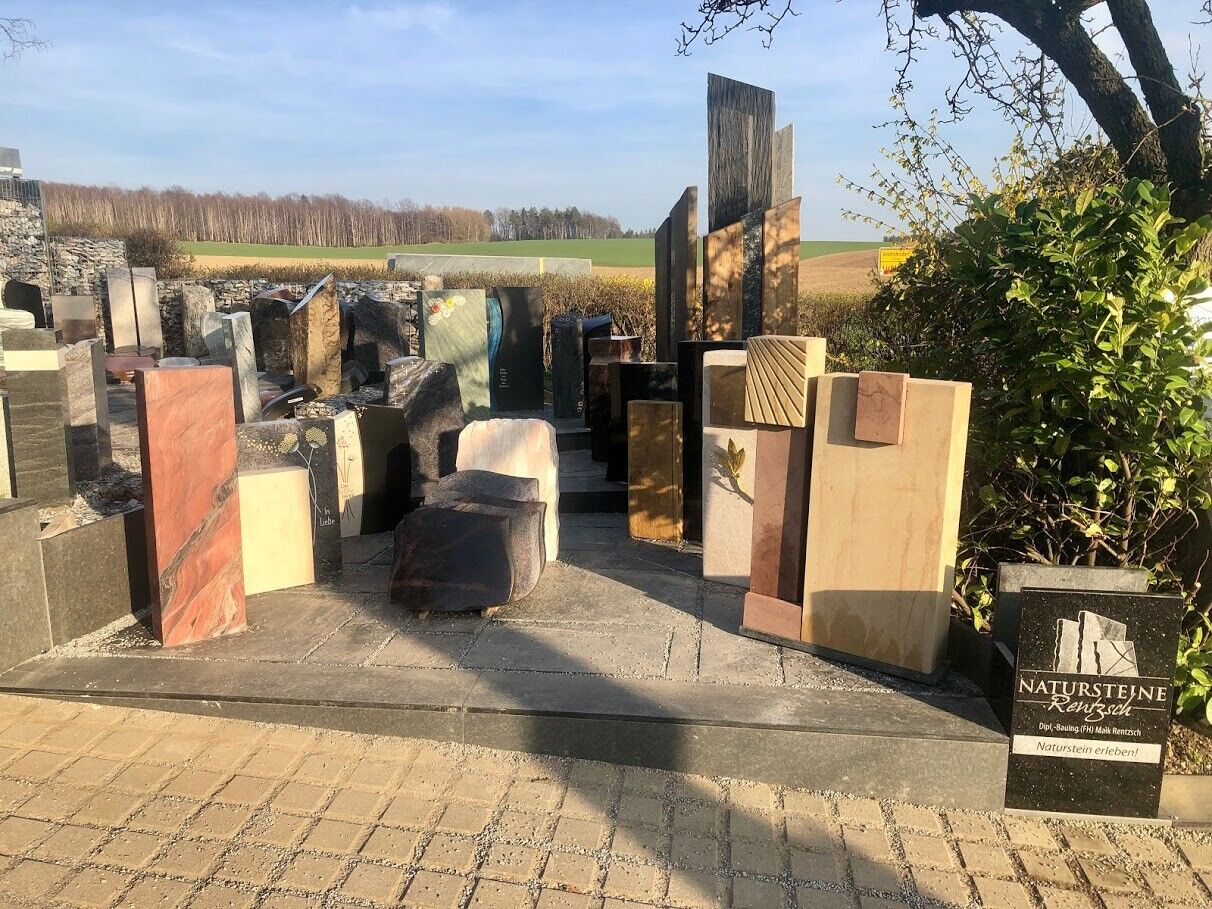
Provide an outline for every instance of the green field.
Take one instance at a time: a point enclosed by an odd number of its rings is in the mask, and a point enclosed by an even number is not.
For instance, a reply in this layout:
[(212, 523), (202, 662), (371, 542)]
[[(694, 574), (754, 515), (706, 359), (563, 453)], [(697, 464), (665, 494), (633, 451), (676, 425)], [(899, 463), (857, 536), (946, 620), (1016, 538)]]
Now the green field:
[[(389, 254), (397, 252), (449, 253), (473, 255), (510, 255), (590, 258), (598, 266), (651, 266), (653, 262), (653, 239), (614, 239), (610, 240), (539, 240), (373, 247), (323, 247), (240, 244), (216, 242), (185, 242), (181, 245), (187, 252), (198, 255), (268, 258), (312, 258), (324, 260), (357, 259), (385, 259)], [(804, 241), (801, 245), (801, 258), (878, 248), (882, 243), (857, 241)]]

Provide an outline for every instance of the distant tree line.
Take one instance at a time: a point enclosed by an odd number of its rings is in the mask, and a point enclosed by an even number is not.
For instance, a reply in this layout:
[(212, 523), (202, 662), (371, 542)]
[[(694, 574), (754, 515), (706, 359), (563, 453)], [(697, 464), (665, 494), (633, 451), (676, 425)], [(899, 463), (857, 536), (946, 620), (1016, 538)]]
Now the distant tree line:
[(605, 239), (651, 235), (651, 231), (638, 232), (622, 228), (617, 218), (585, 211), (574, 206), (563, 209), (540, 208), (532, 207), (515, 209), (503, 207), (483, 213), (491, 228), (493, 240)]
[(617, 219), (571, 208), (561, 210), (531, 208), (478, 211), (464, 207), (421, 205), (405, 199), (394, 206), (332, 194), (271, 196), (264, 194), (197, 193), (180, 187), (157, 190), (42, 182), (48, 227), (55, 234), (125, 236), (136, 230), (152, 230), (181, 240), (321, 246), (380, 246), (444, 242), (478, 242), (503, 239), (598, 239), (641, 235), (622, 230)]

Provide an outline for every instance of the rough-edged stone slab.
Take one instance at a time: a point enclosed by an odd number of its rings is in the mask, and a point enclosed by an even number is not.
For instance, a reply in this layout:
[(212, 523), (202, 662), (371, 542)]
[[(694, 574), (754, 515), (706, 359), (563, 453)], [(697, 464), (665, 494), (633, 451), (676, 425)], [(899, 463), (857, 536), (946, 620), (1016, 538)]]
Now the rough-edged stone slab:
[(545, 524), (545, 546), (548, 561), (555, 561), (559, 548), (559, 457), (554, 427), (542, 419), (492, 419), (470, 423), (459, 436), (457, 470), (480, 469), (517, 477), (532, 477), (538, 480), (540, 497), (547, 505)]
[(402, 407), (367, 405), (355, 408), (358, 425), (363, 469), (362, 534), (372, 534), (394, 530), (402, 518), (412, 508), (413, 490), (412, 465), (413, 459), (406, 413)]
[(222, 364), (227, 364), (226, 343), (223, 322), (224, 314), (214, 311), (203, 313), (200, 318), (200, 328), (206, 352), (205, 356)]
[(772, 148), (774, 128), (774, 92), (714, 74), (708, 74), (708, 210), (709, 230), (713, 231), (740, 220), (748, 213), (770, 208), (772, 195)]
[(283, 419), (237, 425), (236, 430), (238, 468), (241, 474), (280, 468), (301, 468), (307, 471), (311, 510), (309, 546), (313, 548), (314, 578), (326, 579), (342, 567), (341, 532), (337, 466), (337, 432), (332, 419)]
[(209, 355), (203, 332), (203, 314), (215, 311), (215, 299), (213, 291), (204, 286), (196, 284), (184, 284), (181, 288), (181, 311), (183, 343), (185, 355), (193, 357), (203, 357)]
[(141, 507), (44, 538), (41, 543), (52, 643), (58, 645), (91, 633), (119, 619), (148, 608), (149, 600), (145, 516)]
[(316, 580), (312, 531), (313, 511), (310, 500), (308, 469), (303, 467), (279, 467), (239, 473), (241, 541), (245, 591), (247, 595), (311, 584)]
[(47, 328), (45, 308), (43, 302), (41, 287), (34, 284), (13, 279), (6, 281), (3, 293), (3, 306), (8, 309), (24, 311), (30, 313), (34, 318), (34, 328)]
[(543, 345), (544, 305), (541, 287), (505, 287), (499, 286), (494, 289), (501, 313), (501, 345), (496, 355), (492, 373), (493, 402), (496, 409), (503, 411), (538, 411), (543, 409), (543, 382), (544, 378)]
[(699, 326), (698, 239), (698, 191), (696, 186), (688, 186), (670, 212), (669, 280), (670, 298), (667, 328), (667, 344), (663, 353), (658, 342), (657, 360), (673, 360), (676, 356), (676, 344), (697, 335)]
[(417, 357), (403, 357), (388, 363), (386, 386), (386, 405), (403, 410), (411, 451), (412, 495), (417, 498), (425, 497), (441, 476), (454, 472), (459, 435), (466, 423), (458, 385), (455, 367), (450, 364), (434, 362)]
[(92, 295), (57, 295), (51, 295), (51, 305), (53, 326), (62, 333), (62, 341), (68, 345), (87, 339), (99, 337), (96, 303)]
[(490, 412), (488, 352), (487, 304), (484, 290), (453, 290), (449, 291), (421, 291), (418, 321), (422, 357), (430, 361), (449, 363), (455, 366), (465, 418), (473, 420), (487, 418)]
[(338, 506), (340, 518), (340, 537), (360, 536), (362, 526), (363, 474), (361, 444), (356, 416), (353, 411), (346, 410), (339, 413), (332, 419), (335, 443)]
[(515, 523), (513, 509), (462, 502), (439, 506), (426, 506), (404, 517), (395, 531), (395, 560), (390, 587), (390, 601), (413, 611), (448, 612), (479, 610), (509, 603), (513, 596), (515, 577), (513, 534), (520, 532)]
[(330, 274), (313, 286), (290, 314), (290, 340), (293, 369), (296, 385), (314, 385), (322, 398), (337, 395), (341, 393), (341, 369), (340, 312), (334, 276)]
[(380, 299), (369, 294), (362, 297), (353, 308), (352, 356), (365, 370), (369, 381), (378, 381), (383, 377), (389, 361), (412, 354), (406, 319), (409, 308), (402, 303)]
[(235, 426), (230, 369), (223, 367), (198, 367), (193, 369), (139, 370), (135, 376), (137, 414), (140, 438), (152, 597), (152, 630), (165, 646), (186, 644), (244, 629), (245, 611), (236, 462)]
[(38, 503), (27, 499), (0, 499), (0, 547), (5, 555), (0, 561), (0, 637), (0, 670), (8, 669), (49, 648), (52, 644), (47, 608), (47, 603), (39, 541)]
[(9, 394), (14, 472), (18, 497), (36, 500), (41, 507), (68, 502), (75, 496), (76, 484), (71, 448), (71, 423), (64, 352), (58, 346), (54, 331), (47, 329), (16, 329), (5, 332), (7, 385)]
[(70, 439), (74, 474), (77, 481), (94, 480), (111, 462), (111, 449), (108, 401), (105, 390), (105, 355), (102, 341), (95, 338), (64, 347), (65, 375), (70, 425)]
[(225, 356), (233, 374), (233, 387), (236, 418), (238, 423), (250, 423), (259, 421), (262, 416), (262, 411), (250, 314), (246, 312), (237, 312), (223, 316), (222, 323)]

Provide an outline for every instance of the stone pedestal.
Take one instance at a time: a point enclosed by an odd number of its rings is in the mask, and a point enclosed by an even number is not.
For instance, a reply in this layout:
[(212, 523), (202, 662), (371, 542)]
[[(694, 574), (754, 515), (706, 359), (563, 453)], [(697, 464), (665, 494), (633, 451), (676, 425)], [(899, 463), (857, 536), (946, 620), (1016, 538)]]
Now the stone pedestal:
[(13, 329), (4, 332), (7, 381), (10, 410), (14, 475), (18, 497), (36, 500), (41, 507), (70, 502), (75, 495), (76, 482), (71, 451), (71, 413), (69, 404), (65, 354), (58, 346), (54, 331), (45, 329)]
[(142, 369), (135, 374), (136, 406), (140, 437), (151, 586), (153, 631), (161, 642), (170, 647), (238, 631), (245, 627), (245, 612), (231, 371), (225, 367), (198, 367), (190, 369)]
[(413, 456), (405, 411), (401, 407), (369, 405), (355, 408), (358, 425), (363, 472), (362, 517), (361, 534), (371, 534), (395, 530), (401, 519), (412, 507), (414, 485), (412, 472)]
[(284, 419), (236, 426), (238, 468), (241, 475), (275, 469), (295, 468), (304, 470), (307, 478), (306, 486), (309, 496), (309, 546), (313, 556), (315, 580), (328, 578), (342, 567), (340, 500), (339, 496), (337, 432), (334, 419)]
[(237, 312), (223, 316), (222, 325), (225, 354), (233, 375), (235, 415), (238, 423), (253, 423), (262, 419), (262, 411), (250, 314), (243, 312)]
[(610, 368), (613, 363), (624, 362), (636, 362), (640, 360), (641, 339), (637, 336), (612, 336), (607, 338), (594, 338), (589, 341), (590, 358), (585, 403), (586, 424), (591, 432), (591, 456), (594, 461), (607, 461), (609, 456), (611, 412)]
[(494, 294), (499, 302), (502, 322), (501, 346), (497, 353), (492, 374), (492, 383), (495, 408), (500, 411), (541, 411), (544, 405), (543, 396), (544, 367), (543, 360), (543, 341), (544, 307), (541, 287), (497, 287)]
[(353, 411), (342, 411), (332, 419), (335, 444), (337, 487), (337, 503), (339, 511), (340, 537), (360, 536), (362, 523), (363, 483), (363, 471), (361, 445), (356, 416)]
[(744, 421), (745, 354), (743, 350), (720, 350), (704, 353), (702, 415), (707, 425), (701, 429), (702, 441), (700, 458), (702, 509), (703, 574), (707, 580), (749, 588), (757, 451), (757, 431)]
[(366, 294), (357, 303), (353, 310), (352, 355), (354, 360), (362, 365), (370, 382), (380, 381), (384, 375), (389, 361), (412, 354), (406, 320), (408, 307), (401, 303), (385, 300)]
[(536, 419), (493, 419), (470, 423), (459, 436), (457, 470), (484, 470), (516, 477), (532, 477), (538, 481), (540, 498), (546, 505), (544, 542), (548, 561), (554, 561), (559, 554), (559, 458), (554, 427), (545, 421)]
[(631, 401), (642, 400), (677, 401), (677, 363), (628, 363), (618, 362), (610, 365), (611, 415), (606, 479), (626, 482), (628, 477), (628, 431), (627, 406)]
[(95, 299), (90, 295), (52, 295), (51, 303), (53, 326), (62, 333), (62, 343), (73, 344), (83, 340), (99, 337)]
[(77, 481), (95, 480), (111, 462), (111, 447), (108, 402), (105, 390), (105, 354), (101, 339), (91, 339), (63, 348), (70, 427), (70, 439), (74, 474)]
[(0, 637), (0, 671), (8, 669), (48, 649), (52, 644), (39, 538), (38, 503), (25, 499), (0, 499), (0, 545), (5, 555), (0, 561)]
[(826, 343), (824, 339), (793, 336), (760, 336), (747, 341), (746, 419), (755, 424), (801, 428), (812, 426), (815, 403), (815, 380), (825, 372)]
[(59, 645), (96, 631), (113, 622), (147, 608), (149, 603), (147, 550), (144, 509), (138, 508), (44, 538), (40, 542), (45, 578), (52, 643)]
[(245, 591), (247, 595), (311, 584), (316, 580), (313, 557), (312, 514), (309, 474), (305, 467), (283, 467), (242, 472), (239, 477), (240, 520)]
[(711, 352), (718, 351), (740, 352), (740, 362), (744, 362), (743, 342), (739, 341), (681, 341), (676, 348), (678, 398), (683, 406), (683, 423), (682, 427), (683, 451), (684, 538), (697, 543), (703, 540), (702, 500), (703, 496), (703, 468), (702, 463), (703, 441), (704, 358)]
[(341, 393), (341, 365), (340, 314), (334, 277), (330, 274), (313, 286), (290, 314), (290, 340), (294, 377), (297, 385), (314, 385), (322, 398), (337, 395)]
[(935, 676), (945, 654), (956, 552), (971, 385), (910, 378), (906, 395), (903, 442), (899, 445), (864, 442), (855, 438), (859, 379), (856, 375), (834, 374), (818, 378), (801, 641), (831, 655), (916, 678)]
[(197, 358), (207, 356), (208, 352), (203, 333), (203, 316), (207, 313), (215, 312), (215, 301), (214, 294), (209, 288), (196, 284), (186, 284), (181, 287), (181, 310), (183, 345), (185, 355)]
[(490, 411), (488, 356), (487, 306), (484, 290), (459, 290), (455, 291), (421, 291), (418, 320), (422, 356), (427, 360), (452, 364), (455, 368), (465, 417), (470, 420), (488, 418)]
[(413, 498), (424, 498), (441, 477), (455, 470), (459, 435), (466, 423), (455, 368), (452, 364), (432, 362), (418, 357), (403, 357), (388, 363), (386, 386), (386, 404), (402, 411), (409, 441)]
[(679, 542), (682, 538), (682, 404), (674, 401), (632, 400), (627, 405), (628, 421), (628, 523), (630, 536), (637, 539)]

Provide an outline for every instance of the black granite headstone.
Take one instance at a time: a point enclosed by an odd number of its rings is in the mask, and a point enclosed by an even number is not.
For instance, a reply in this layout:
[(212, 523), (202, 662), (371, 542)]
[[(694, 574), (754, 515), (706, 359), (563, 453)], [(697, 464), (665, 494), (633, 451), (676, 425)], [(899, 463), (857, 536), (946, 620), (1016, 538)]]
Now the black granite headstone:
[(41, 540), (52, 641), (56, 646), (91, 633), (117, 620), (147, 608), (149, 604), (149, 582), (144, 512), (140, 507), (62, 532)]
[(441, 477), (455, 471), (459, 435), (466, 424), (455, 367), (450, 364), (425, 360), (419, 357), (403, 357), (387, 363), (386, 404), (403, 412), (410, 448), (410, 471), (413, 498), (424, 498)]
[(395, 531), (395, 557), (389, 592), (391, 602), (417, 612), (451, 612), (480, 610), (508, 603), (513, 596), (515, 583), (514, 544), (511, 538), (519, 530), (512, 509), (462, 502), (438, 506), (426, 506), (403, 517)]
[(238, 470), (247, 471), (286, 467), (303, 467), (307, 469), (313, 514), (312, 526), (314, 571), (317, 580), (327, 579), (343, 566), (340, 526), (340, 509), (337, 478), (336, 434), (332, 419), (279, 419), (271, 421), (237, 424), (236, 429)]
[(1180, 597), (1143, 594), (1058, 591), (1027, 588), (1022, 593), (1006, 794), (1006, 808), (1068, 814), (1150, 818), (1158, 816), (1164, 756), (1172, 710), (1172, 686), (1183, 603)]
[(412, 509), (413, 489), (412, 465), (413, 457), (405, 412), (401, 407), (373, 405), (355, 407), (362, 450), (363, 476), (362, 526), (361, 533), (365, 535), (395, 530), (404, 516)]
[(3, 308), (27, 311), (33, 315), (35, 321), (34, 328), (47, 328), (45, 307), (43, 303), (42, 292), (37, 285), (16, 280), (8, 280), (3, 291)]
[(708, 75), (708, 230), (714, 231), (740, 220), (748, 213), (767, 209), (771, 206), (775, 96), (770, 90), (714, 74)]
[(502, 332), (500, 348), (497, 353), (491, 380), (496, 408), (501, 411), (537, 411), (543, 409), (543, 337), (544, 307), (541, 287), (496, 287), (495, 293), (501, 308)]
[(370, 382), (376, 382), (382, 379), (389, 361), (411, 354), (410, 342), (407, 330), (408, 307), (401, 303), (381, 299), (368, 294), (362, 297), (354, 307), (351, 314), (353, 327), (351, 345), (351, 357), (364, 368)]
[(683, 538), (689, 541), (702, 542), (702, 447), (703, 357), (706, 352), (717, 350), (744, 350), (743, 341), (729, 340), (725, 341), (680, 341), (677, 347), (678, 379), (678, 396), (682, 404), (683, 454)]
[(670, 362), (637, 362), (633, 363), (614, 363), (610, 364), (611, 412), (606, 480), (626, 482), (628, 477), (628, 447), (627, 406), (631, 401), (648, 400), (678, 401), (678, 364)]
[(277, 374), (292, 372), (293, 368), (290, 333), (290, 314), (296, 302), (285, 288), (276, 288), (262, 293), (252, 299), (249, 308), (258, 369)]
[(580, 412), (583, 391), (584, 373), (583, 367), (582, 317), (574, 313), (565, 313), (553, 317), (550, 324), (552, 356), (553, 415), (557, 418), (576, 417)]
[(608, 338), (612, 336), (613, 328), (613, 318), (610, 313), (583, 319), (581, 323), (581, 336), (582, 352), (581, 359), (583, 376), (581, 390), (582, 411), (585, 418), (585, 426), (589, 426), (589, 419), (587, 402), (589, 389), (589, 366), (591, 357), (589, 348), (591, 340), (597, 338)]
[(517, 477), (486, 470), (470, 469), (454, 472), (439, 479), (434, 490), (426, 497), (426, 504), (442, 504), (472, 495), (486, 495), (509, 500), (530, 502), (541, 501), (539, 493), (538, 480), (532, 477)]

